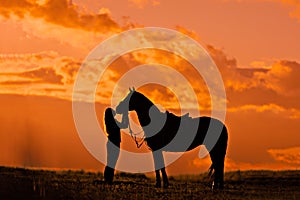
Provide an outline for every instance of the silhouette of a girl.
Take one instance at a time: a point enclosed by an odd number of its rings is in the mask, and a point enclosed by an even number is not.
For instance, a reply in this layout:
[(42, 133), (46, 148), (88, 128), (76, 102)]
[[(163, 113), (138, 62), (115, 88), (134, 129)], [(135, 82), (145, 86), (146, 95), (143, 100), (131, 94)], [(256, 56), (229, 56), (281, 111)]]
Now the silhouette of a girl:
[(106, 128), (106, 131), (108, 135), (107, 150), (107, 166), (105, 167), (104, 174), (104, 178), (105, 182), (111, 184), (113, 180), (114, 174), (114, 170), (117, 160), (119, 156), (120, 150), (121, 135), (120, 130), (128, 127), (128, 115), (123, 113), (122, 117), (122, 121), (121, 123), (119, 122), (114, 118), (116, 114), (115, 110), (111, 108), (107, 108), (105, 111), (105, 115), (104, 119)]

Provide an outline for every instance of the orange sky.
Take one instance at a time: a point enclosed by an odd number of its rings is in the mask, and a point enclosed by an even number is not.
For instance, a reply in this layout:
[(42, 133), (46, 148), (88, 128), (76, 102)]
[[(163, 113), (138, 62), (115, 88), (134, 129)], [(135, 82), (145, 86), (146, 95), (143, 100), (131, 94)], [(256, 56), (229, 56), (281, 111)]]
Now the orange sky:
[[(72, 2), (64, 0), (13, 0), (0, 2), (0, 28), (1, 32), (0, 43), (0, 151), (0, 165), (35, 167), (101, 169), (101, 164), (90, 155), (79, 140), (72, 118), (72, 91), (75, 78), (83, 60), (94, 47), (112, 35), (135, 27), (156, 26), (177, 30), (192, 37), (205, 47), (216, 64), (223, 78), (227, 97), (227, 110), (226, 123), (230, 132), (229, 149), (226, 170), (245, 169), (294, 169), (300, 166), (300, 143), (298, 137), (300, 129), (300, 88), (299, 84), (300, 70), (300, 48), (299, 44), (300, 26), (300, 3), (296, 0), (223, 0), (201, 1), (196, 0), (178, 1), (146, 0), (127, 0), (117, 1), (76, 0)], [(188, 79), (197, 95), (201, 113), (206, 114), (210, 112), (210, 97), (203, 80), (195, 74), (189, 63), (180, 58), (165, 52), (145, 50), (126, 54), (111, 64), (98, 85), (96, 93), (97, 113), (101, 122), (103, 110), (109, 103), (113, 87), (122, 75), (139, 64), (156, 62), (170, 66), (182, 73)], [(186, 155), (168, 168), (170, 174), (187, 173), (195, 173), (208, 169), (209, 160), (196, 157), (198, 149)], [(165, 88), (154, 85), (149, 85), (140, 89), (156, 103), (176, 112), (178, 106), (176, 97)], [(123, 148), (134, 150), (134, 144), (124, 133)], [(181, 96), (189, 106), (189, 97), (188, 93)], [(87, 77), (95, 79), (93, 72), (87, 72)], [(189, 47), (182, 47), (184, 51), (189, 51)]]

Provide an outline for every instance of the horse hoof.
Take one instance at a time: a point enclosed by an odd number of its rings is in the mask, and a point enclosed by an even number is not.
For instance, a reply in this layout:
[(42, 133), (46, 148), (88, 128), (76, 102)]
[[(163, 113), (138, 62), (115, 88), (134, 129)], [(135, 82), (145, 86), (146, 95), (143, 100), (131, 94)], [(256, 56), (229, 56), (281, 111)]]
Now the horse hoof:
[(164, 187), (165, 189), (169, 187), (169, 184), (167, 183), (163, 185), (163, 189)]
[(158, 183), (158, 181), (155, 185), (156, 188), (161, 188), (161, 183)]
[(216, 184), (214, 181), (212, 184), (212, 188), (211, 186), (213, 192), (222, 191), (224, 189), (224, 185), (219, 183)]
[(114, 183), (111, 181), (104, 181), (105, 184), (112, 185)]
[(217, 184), (214, 182), (212, 182), (212, 184), (211, 188), (213, 192), (217, 191), (218, 189), (218, 184)]

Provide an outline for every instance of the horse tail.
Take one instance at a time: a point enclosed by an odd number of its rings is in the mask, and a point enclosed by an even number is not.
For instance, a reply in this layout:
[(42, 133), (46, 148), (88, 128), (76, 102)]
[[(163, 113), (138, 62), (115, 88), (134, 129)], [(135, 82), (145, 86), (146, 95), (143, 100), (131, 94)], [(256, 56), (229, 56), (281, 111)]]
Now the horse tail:
[(226, 126), (224, 124), (224, 127), (221, 134), (223, 135), (223, 143), (222, 148), (224, 155), (225, 156), (227, 152), (228, 140), (228, 130)]

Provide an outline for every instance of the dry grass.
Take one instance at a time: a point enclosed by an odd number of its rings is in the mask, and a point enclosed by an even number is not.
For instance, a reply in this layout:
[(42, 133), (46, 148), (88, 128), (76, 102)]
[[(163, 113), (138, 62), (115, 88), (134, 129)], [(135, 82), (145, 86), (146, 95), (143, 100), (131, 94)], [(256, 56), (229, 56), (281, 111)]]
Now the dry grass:
[(121, 173), (117, 174), (113, 186), (102, 183), (103, 173), (93, 173), (81, 171), (54, 171), (32, 170), (17, 168), (12, 168), (0, 167), (0, 199), (296, 199), (300, 199), (300, 171), (238, 171), (225, 173), (225, 187), (224, 191), (218, 192), (212, 192), (206, 174), (169, 177), (171, 186), (166, 189), (160, 188), (158, 189), (154, 187), (155, 179), (147, 177), (143, 174), (133, 174)]

